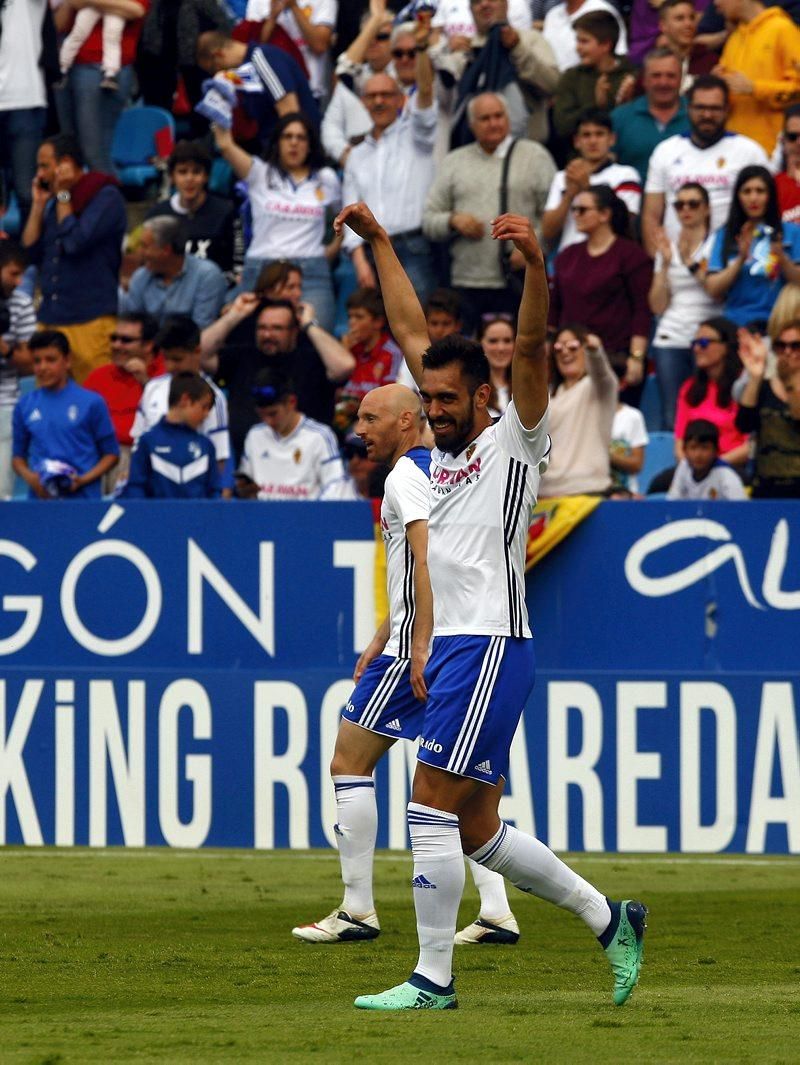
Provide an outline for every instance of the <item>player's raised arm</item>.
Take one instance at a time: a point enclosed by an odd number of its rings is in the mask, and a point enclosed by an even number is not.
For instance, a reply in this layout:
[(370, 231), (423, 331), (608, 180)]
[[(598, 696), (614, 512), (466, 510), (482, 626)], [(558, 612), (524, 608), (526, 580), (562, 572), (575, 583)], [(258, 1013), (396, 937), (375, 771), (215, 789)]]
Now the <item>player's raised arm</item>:
[(430, 344), (424, 312), (415, 291), (396, 254), (387, 233), (379, 224), (365, 203), (347, 205), (334, 220), (334, 229), (338, 235), (345, 224), (370, 245), (378, 273), (390, 330), (395, 340), (402, 350), (407, 365), (417, 384), (421, 384), (422, 354)]
[(492, 236), (498, 240), (511, 240), (526, 262), (524, 286), (518, 315), (517, 334), (512, 365), (513, 393), (514, 404), (522, 424), (531, 430), (539, 423), (547, 408), (549, 396), (546, 345), (546, 331), (549, 297), (543, 254), (529, 219), (523, 216), (503, 214), (492, 222)]

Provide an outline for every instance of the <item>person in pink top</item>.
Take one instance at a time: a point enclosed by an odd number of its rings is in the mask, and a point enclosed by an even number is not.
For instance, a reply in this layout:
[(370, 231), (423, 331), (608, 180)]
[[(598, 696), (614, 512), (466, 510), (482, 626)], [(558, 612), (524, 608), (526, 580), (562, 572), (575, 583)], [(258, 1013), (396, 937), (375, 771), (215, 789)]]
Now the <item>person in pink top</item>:
[(692, 344), (696, 372), (680, 387), (675, 418), (675, 457), (679, 463), (684, 457), (683, 438), (689, 421), (705, 418), (718, 428), (720, 458), (735, 468), (740, 468), (745, 464), (748, 453), (748, 436), (736, 429), (735, 422), (739, 405), (732, 399), (732, 387), (743, 367), (739, 358), (736, 326), (725, 317), (714, 317), (700, 324)]

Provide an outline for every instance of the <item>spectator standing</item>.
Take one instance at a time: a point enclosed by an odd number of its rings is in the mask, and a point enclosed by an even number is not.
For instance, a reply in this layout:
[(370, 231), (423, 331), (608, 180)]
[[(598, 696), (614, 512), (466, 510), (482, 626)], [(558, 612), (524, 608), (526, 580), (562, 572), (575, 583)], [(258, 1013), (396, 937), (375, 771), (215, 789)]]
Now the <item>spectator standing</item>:
[(696, 419), (704, 419), (715, 425), (719, 432), (719, 448), (723, 460), (736, 467), (743, 467), (748, 457), (748, 437), (736, 428), (736, 418), (738, 406), (732, 397), (732, 388), (741, 371), (736, 329), (732, 322), (722, 317), (715, 317), (703, 322), (698, 329), (692, 345), (696, 371), (680, 388), (675, 419), (675, 455), (678, 462), (684, 457), (683, 440), (689, 422)]
[(29, 0), (0, 6), (0, 129), (0, 141), (3, 145), (4, 166), (9, 166), (22, 218), (26, 218), (31, 208), (31, 186), (36, 170), (36, 153), (44, 134), (47, 109), (45, 78), (40, 60), (42, 49), (42, 29), (47, 9), (47, 0)]
[(542, 235), (551, 245), (556, 243), (559, 251), (586, 238), (576, 227), (570, 208), (576, 195), (593, 185), (606, 184), (625, 204), (632, 218), (638, 217), (641, 205), (641, 185), (638, 173), (633, 167), (617, 163), (613, 154), (615, 135), (609, 113), (598, 108), (590, 108), (579, 117), (573, 141), (577, 154), (564, 169), (557, 173), (550, 187), (541, 222)]
[(210, 499), (220, 496), (220, 482), (213, 443), (199, 431), (211, 413), (215, 400), (211, 386), (198, 374), (181, 371), (173, 376), (169, 388), (167, 412), (160, 422), (141, 436), (131, 459), (130, 474), (122, 494), (125, 499), (157, 498), (162, 499)]
[(553, 113), (553, 123), (558, 134), (564, 138), (571, 138), (576, 131), (580, 115), (589, 108), (609, 109), (626, 102), (632, 98), (636, 79), (633, 67), (626, 57), (615, 57), (615, 49), (619, 38), (620, 28), (617, 17), (607, 11), (592, 11), (579, 17), (574, 23), (579, 63), (562, 73), (555, 91)]
[(668, 48), (656, 48), (645, 56), (642, 80), (644, 95), (613, 109), (612, 121), (616, 136), (616, 156), (619, 163), (636, 167), (643, 184), (646, 179), (651, 154), (661, 142), (689, 131), (689, 120), (685, 102), (680, 95), (681, 83), (681, 64), (679, 58)]
[(781, 136), (780, 153), (782, 159), (779, 165), (780, 170), (775, 177), (782, 222), (800, 223), (800, 103), (787, 109), (784, 118), (784, 128)]
[(322, 106), (329, 97), (331, 75), (329, 53), (338, 10), (338, 0), (306, 0), (301, 4), (296, 0), (249, 0), (246, 13), (247, 20), (265, 20), (266, 25), (262, 29), (262, 39), (268, 39), (273, 25), (279, 25), (289, 36), (301, 53), (308, 69), (311, 91)]
[(711, 228), (716, 229), (723, 224), (728, 214), (737, 177), (743, 167), (751, 165), (767, 166), (768, 159), (762, 147), (753, 140), (740, 134), (725, 132), (729, 110), (729, 91), (726, 82), (713, 75), (704, 75), (695, 80), (688, 94), (690, 129), (688, 134), (673, 136), (659, 144), (653, 153), (648, 170), (642, 219), (642, 234), (645, 247), (652, 255), (655, 251), (655, 231), (663, 225), (669, 238), (678, 236), (679, 223), (670, 199), (686, 181), (696, 181), (708, 190), (711, 207)]
[(593, 11), (605, 11), (615, 16), (619, 22), (620, 34), (615, 53), (624, 57), (627, 53), (627, 36), (624, 24), (616, 8), (605, 0), (563, 0), (548, 11), (545, 16), (542, 33), (553, 50), (559, 70), (564, 71), (576, 65), (581, 61), (577, 50), (576, 34), (574, 26), (578, 18)]
[(31, 372), (31, 358), (28, 342), (36, 330), (36, 315), (32, 300), (20, 287), (26, 264), (26, 257), (21, 248), (10, 240), (0, 240), (0, 501), (10, 499), (13, 491), (12, 448), (12, 424), (14, 407), (19, 397), (19, 376)]
[(617, 404), (618, 382), (598, 337), (589, 333), (582, 325), (570, 325), (558, 330), (553, 348), (553, 387), (549, 408), (549, 433), (552, 443), (550, 464), (542, 477), (539, 498), (604, 493), (610, 488), (609, 452), (612, 436), (612, 425)]
[(248, 432), (237, 476), (237, 490), (241, 496), (263, 500), (312, 500), (345, 498), (347, 479), (335, 435), (329, 427), (305, 416), (298, 407), (298, 400), (291, 381), (280, 369), (264, 368), (255, 378), (252, 398), (259, 420)]
[(154, 342), (158, 329), (158, 322), (148, 314), (132, 314), (117, 317), (115, 329), (111, 336), (111, 362), (96, 368), (86, 378), (85, 387), (101, 396), (105, 402), (109, 412), (120, 452), (120, 463), (105, 476), (103, 487), (104, 494), (111, 494), (117, 482), (127, 479), (133, 441), (130, 433), (146, 382), (166, 372), (162, 356), (154, 357)]
[(695, 182), (687, 182), (678, 191), (673, 205), (680, 222), (680, 229), (677, 239), (671, 240), (662, 228), (656, 235), (656, 256), (653, 278), (648, 299), (653, 314), (659, 316), (651, 350), (655, 365), (661, 400), (661, 425), (668, 430), (673, 429), (678, 392), (682, 383), (693, 373), (692, 342), (699, 324), (720, 311), (720, 303), (707, 294), (703, 284), (707, 266), (710, 207), (709, 197), (705, 187)]
[(763, 339), (741, 329), (739, 335), (739, 353), (749, 376), (740, 398), (740, 404), (736, 419), (736, 428), (742, 432), (755, 434), (755, 467), (752, 485), (753, 498), (800, 498), (800, 319), (786, 324), (774, 339), (772, 346), (776, 361), (776, 374), (766, 379), (767, 345)]
[(119, 313), (148, 313), (162, 323), (170, 316), (187, 315), (202, 329), (216, 319), (223, 304), (227, 285), (220, 268), (213, 262), (185, 252), (186, 239), (181, 218), (167, 216), (160, 216), (144, 221), (139, 249), (144, 263), (132, 275), (128, 291), (121, 294), (119, 300)]
[(738, 176), (726, 225), (715, 234), (709, 257), (705, 286), (710, 296), (724, 301), (724, 314), (742, 327), (753, 321), (766, 321), (785, 282), (800, 284), (800, 225), (781, 222), (775, 182), (769, 171), (760, 165), (742, 168)]
[(72, 137), (60, 135), (44, 141), (37, 152), (37, 176), (32, 185), (32, 206), (22, 236), (22, 243), (27, 249), (30, 260), (38, 266), (42, 299), (38, 312), (39, 322), (66, 335), (73, 353), (71, 363), (73, 377), (80, 384), (95, 366), (107, 361), (109, 336), (113, 329), (116, 310), (118, 280), (122, 258), (122, 244), (127, 224), (125, 203), (114, 179), (105, 174), (83, 171), (83, 158), (80, 147)]
[[(389, 234), (398, 257), (423, 301), (434, 286), (429, 244), (422, 232), (423, 208), (433, 177), (433, 152), (436, 138), (437, 109), (433, 99), (433, 73), (427, 51), (422, 49), (417, 56), (417, 91), (409, 98), (405, 97), (394, 79), (385, 74), (373, 75), (364, 86), (363, 99), (373, 123), (372, 132), (349, 153), (344, 173), (344, 202), (366, 201)], [(344, 251), (351, 255), (359, 286), (376, 287), (376, 278), (363, 241), (348, 229), (343, 244)]]
[(750, 137), (771, 153), (782, 127), (782, 112), (789, 105), (800, 101), (800, 29), (780, 6), (768, 6), (760, 0), (715, 0), (715, 6), (735, 27), (725, 44), (716, 73), (726, 81), (731, 94), (731, 107), (727, 125), (730, 130)]
[(488, 361), (490, 370), (489, 384), (493, 390), (489, 405), (499, 415), (504, 414), (512, 395), (511, 366), (516, 336), (516, 330), (513, 322), (509, 317), (498, 315), (493, 316), (487, 315), (481, 319), (476, 336)]
[[(506, 267), (491, 236), (491, 220), (503, 210), (525, 215), (539, 229), (549, 189), (555, 173), (555, 166), (547, 150), (533, 141), (512, 139), (508, 110), (504, 98), (492, 92), (473, 97), (468, 106), (468, 116), (476, 141), (450, 152), (443, 161), (428, 196), (423, 223), (425, 232), (432, 240), (446, 240), (451, 235), (452, 283), (459, 292), (473, 324), (485, 313), (504, 311), (516, 313), (520, 293), (507, 284), (507, 271), (520, 265), (512, 253)], [(505, 207), (501, 207), (501, 188), (505, 182)]]
[(711, 73), (717, 62), (717, 55), (706, 47), (696, 42), (698, 19), (693, 0), (665, 0), (658, 9), (660, 38), (665, 46), (670, 49), (680, 58), (682, 66), (681, 93), (687, 93), (697, 75)]
[[(105, 76), (103, 68), (103, 21), (98, 22), (77, 54), (63, 85), (56, 93), (56, 103), (62, 132), (76, 136), (91, 169), (107, 174), (114, 174), (111, 152), (114, 130), (120, 114), (131, 99), (134, 79), (133, 65), (145, 15), (150, 7), (150, 0), (92, 0), (92, 5), (101, 15), (114, 14), (126, 19), (121, 44), (121, 67), (115, 79), (116, 88), (102, 87)], [(83, 0), (63, 0), (54, 13), (57, 30), (65, 33), (72, 28), (76, 12), (86, 6)]]
[(70, 351), (67, 337), (57, 330), (44, 330), (31, 337), (29, 344), (37, 388), (19, 399), (13, 413), (13, 469), (28, 485), (30, 498), (50, 499), (52, 495), (46, 486), (47, 472), (45, 463), (63, 463), (61, 475), (66, 483), (58, 494), (68, 498), (100, 499), (102, 478), (118, 462), (118, 448), (108, 411), (101, 397), (79, 386), (70, 376)]
[(666, 496), (671, 500), (743, 500), (747, 498), (740, 478), (727, 462), (720, 458), (720, 440), (718, 427), (708, 420), (700, 418), (691, 421), (686, 427), (682, 442), (684, 457), (679, 462)]
[(591, 186), (576, 196), (571, 207), (578, 231), (586, 235), (586, 240), (568, 247), (556, 257), (551, 292), (550, 323), (553, 328), (564, 328), (568, 323), (579, 321), (600, 338), (617, 373), (633, 390), (642, 383), (644, 362), (651, 322), (647, 297), (652, 278), (652, 263), (638, 244), (624, 236), (628, 226), (627, 210), (621, 200), (606, 186)]
[(227, 198), (208, 191), (212, 161), (211, 154), (201, 141), (184, 141), (177, 142), (168, 161), (168, 171), (174, 191), (168, 199), (157, 203), (147, 212), (146, 219), (164, 216), (181, 219), (186, 240), (185, 252), (216, 263), (232, 284), (235, 265), (241, 265), (241, 248), (237, 256), (236, 244), (242, 240), (235, 205)]
[(252, 291), (264, 267), (271, 262), (292, 258), (303, 270), (304, 299), (311, 302), (323, 329), (332, 330), (335, 316), (335, 302), (325, 245), (326, 211), (337, 211), (341, 202), (341, 186), (336, 171), (326, 166), (317, 131), (304, 115), (284, 115), (278, 123), (264, 161), (251, 155), (235, 143), (230, 132), (214, 124), (213, 129), (217, 146), (238, 177), (247, 183), (253, 219), (253, 234), (245, 259), (242, 288)]

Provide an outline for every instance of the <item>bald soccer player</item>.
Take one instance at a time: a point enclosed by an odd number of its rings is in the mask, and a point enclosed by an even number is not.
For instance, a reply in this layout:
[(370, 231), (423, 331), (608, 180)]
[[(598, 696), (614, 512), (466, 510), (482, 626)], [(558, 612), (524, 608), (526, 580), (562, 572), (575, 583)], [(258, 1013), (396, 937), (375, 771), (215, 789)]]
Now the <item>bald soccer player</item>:
[[(427, 691), (423, 674), (428, 657), (433, 621), (433, 604), (427, 565), (427, 526), (430, 507), (429, 452), (422, 444), (425, 420), (418, 394), (401, 384), (390, 384), (370, 391), (361, 402), (355, 432), (365, 443), (369, 460), (390, 464), (381, 511), (381, 527), (386, 550), (389, 614), (358, 661), (354, 673), (355, 688), (344, 710), (330, 769), (335, 791), (337, 811), (336, 832), (345, 891), (341, 906), (319, 922), (293, 928), (294, 937), (313, 944), (375, 939), (381, 932), (373, 897), (373, 862), (377, 831), (377, 810), (373, 774), (376, 764), (399, 738), (416, 741), (421, 732)], [(482, 900), (479, 918), (456, 936), (457, 943), (516, 943), (520, 931), (509, 909), (503, 877), (476, 864), (469, 863)]]

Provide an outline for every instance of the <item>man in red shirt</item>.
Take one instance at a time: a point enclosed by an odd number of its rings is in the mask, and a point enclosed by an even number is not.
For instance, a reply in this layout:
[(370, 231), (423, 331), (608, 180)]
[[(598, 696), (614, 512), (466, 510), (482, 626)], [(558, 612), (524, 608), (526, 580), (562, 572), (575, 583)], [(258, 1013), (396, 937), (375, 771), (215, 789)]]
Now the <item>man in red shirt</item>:
[(117, 317), (115, 330), (111, 336), (111, 362), (94, 369), (85, 380), (84, 387), (101, 395), (107, 404), (117, 440), (120, 446), (120, 461), (103, 482), (103, 493), (109, 495), (117, 482), (127, 480), (132, 445), (131, 430), (137, 407), (145, 385), (149, 379), (165, 372), (163, 356), (154, 354), (154, 339), (158, 331), (158, 322), (151, 315), (132, 313)]

